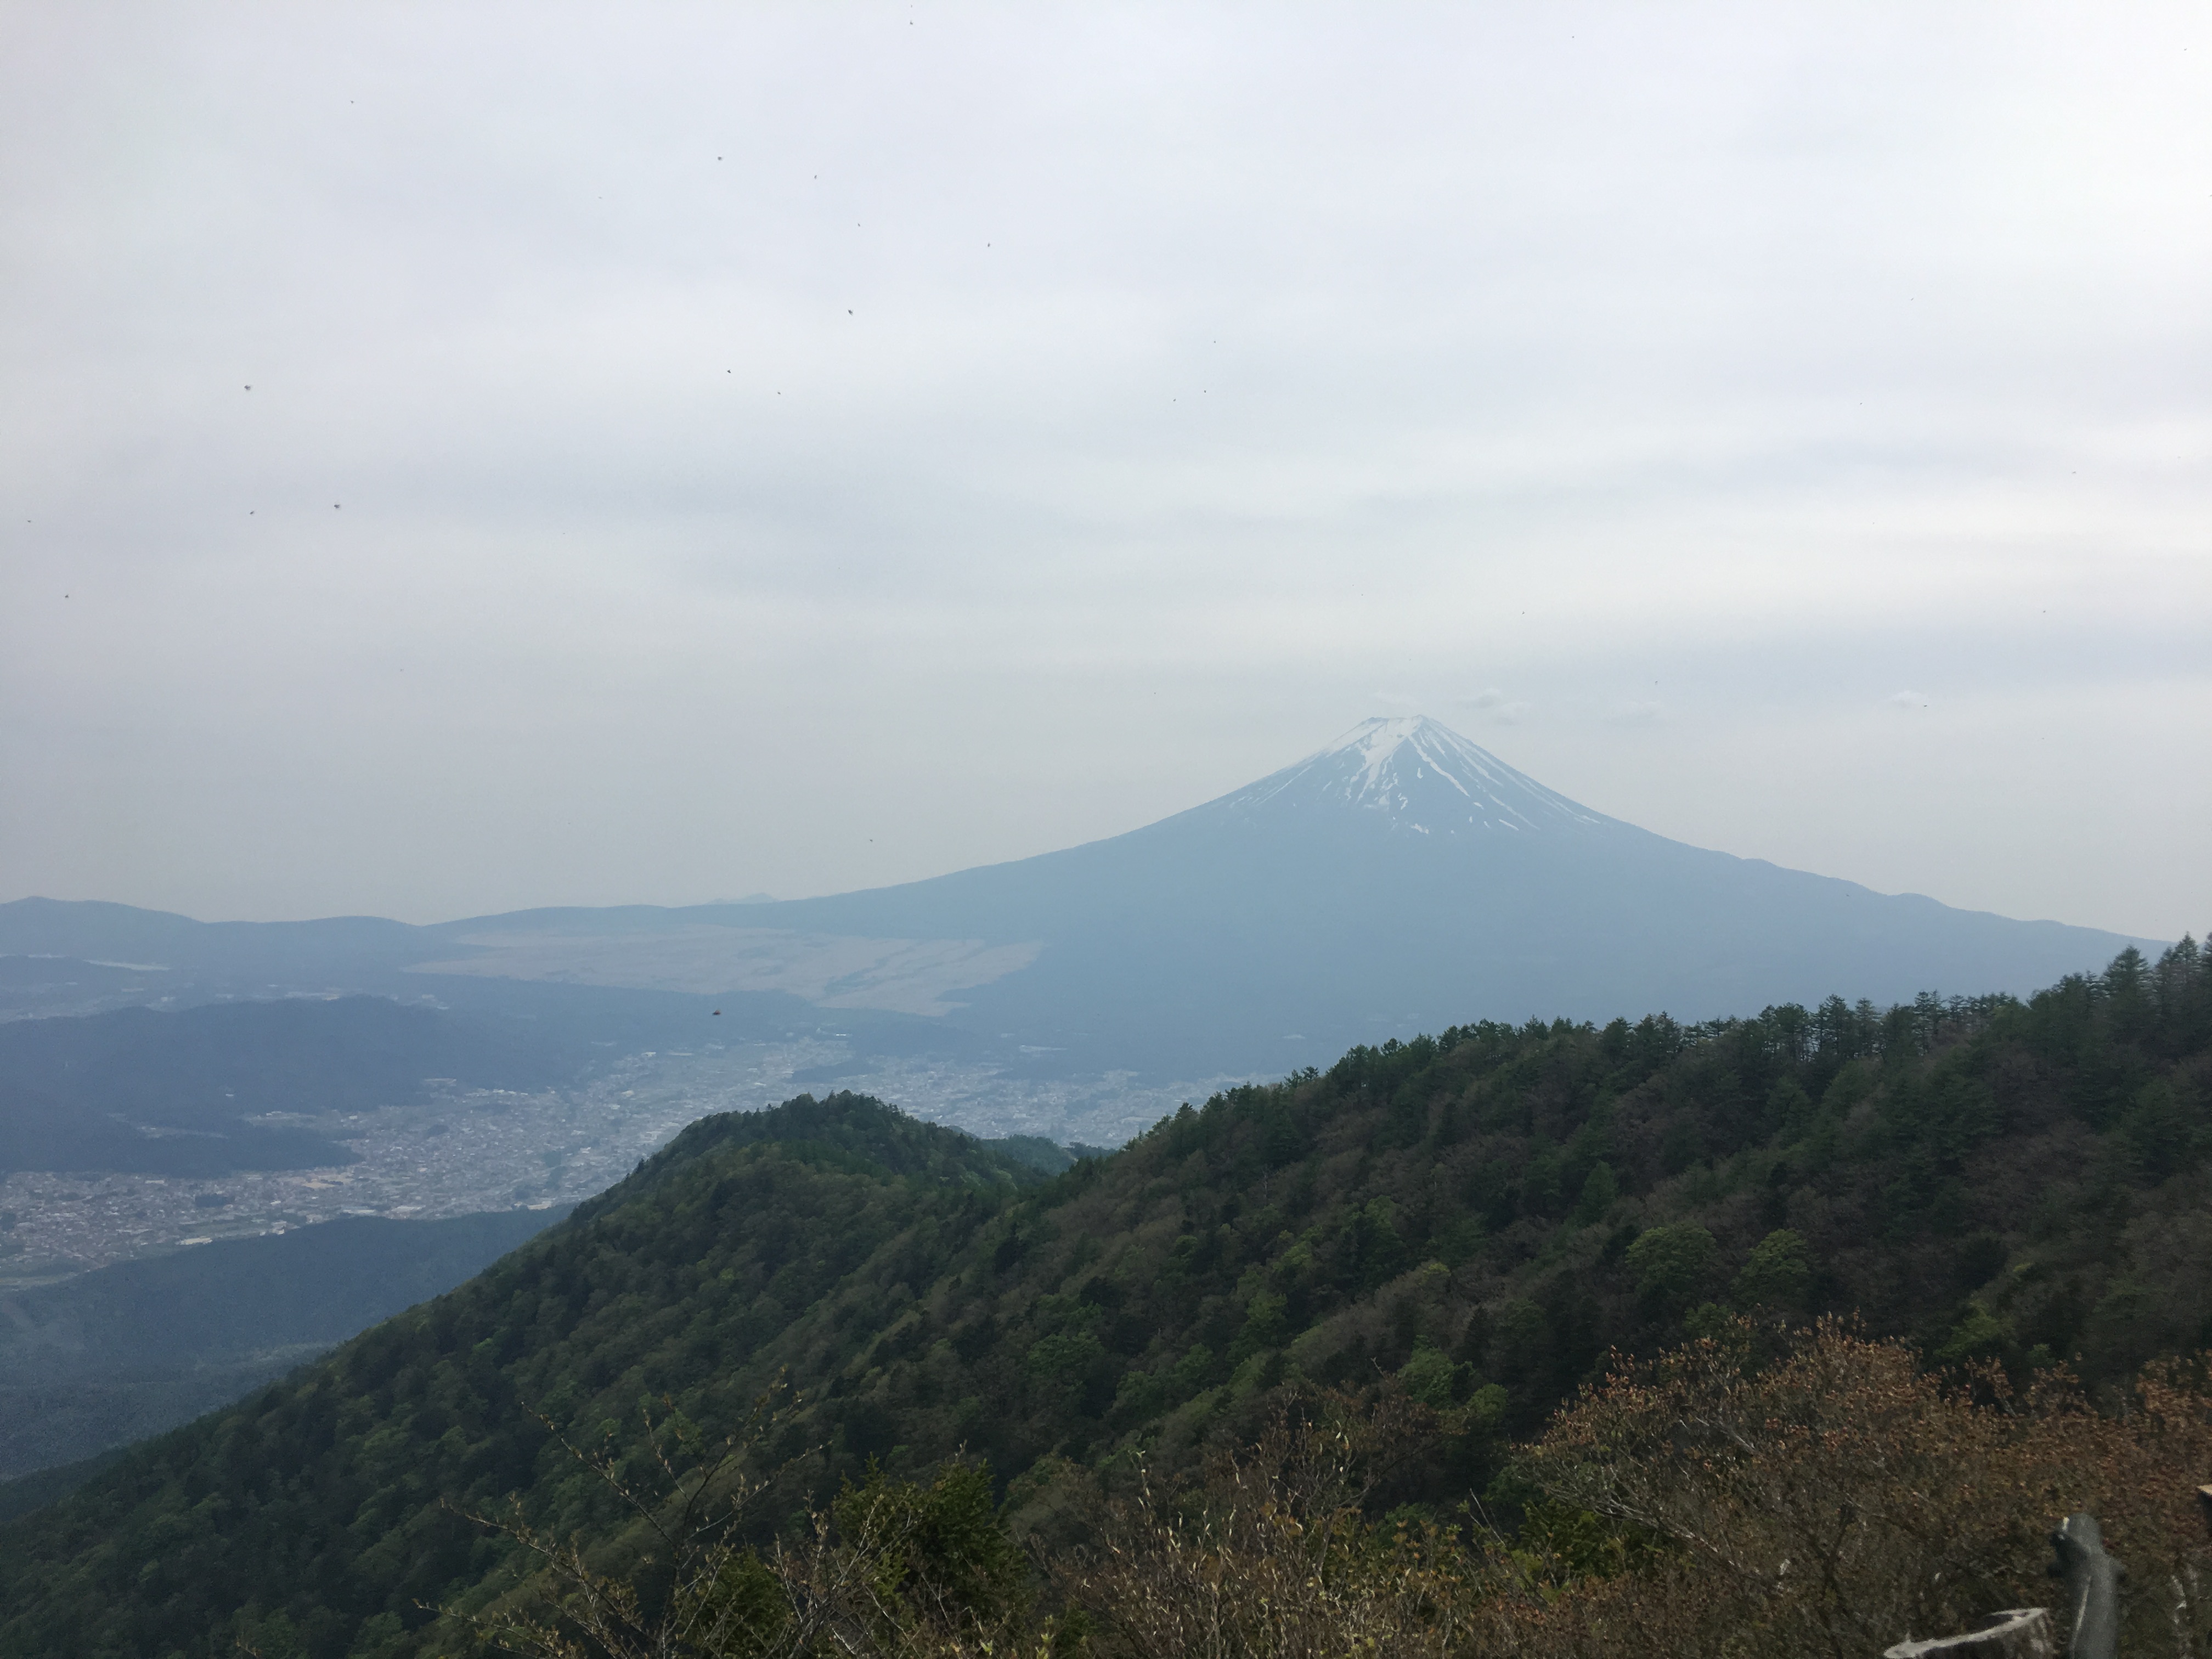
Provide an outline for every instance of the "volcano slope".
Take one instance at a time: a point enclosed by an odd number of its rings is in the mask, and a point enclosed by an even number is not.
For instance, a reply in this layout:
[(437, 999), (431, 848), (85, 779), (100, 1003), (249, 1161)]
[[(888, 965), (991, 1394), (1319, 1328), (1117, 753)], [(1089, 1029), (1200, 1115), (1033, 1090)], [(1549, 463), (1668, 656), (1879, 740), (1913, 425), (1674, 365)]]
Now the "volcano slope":
[(0, 1655), (230, 1654), (238, 1642), (330, 1659), (443, 1650), (433, 1607), (478, 1605), (515, 1581), (507, 1542), (463, 1517), (515, 1495), (539, 1528), (612, 1538), (621, 1520), (538, 1414), (573, 1438), (634, 1445), (641, 1399), (661, 1399), (709, 1429), (732, 1427), (779, 1371), (802, 1396), (778, 1451), (812, 1445), (801, 1502), (866, 1465), (918, 1471), (967, 1447), (1010, 1481), (1018, 1509), (1054, 1466), (1142, 1444), (1167, 1469), (1208, 1443), (1246, 1436), (1278, 1390), (1391, 1380), (1427, 1410), (1431, 1443), (1393, 1498), (1449, 1503), (1492, 1480), (1510, 1439), (1534, 1427), (1615, 1346), (1644, 1352), (1710, 1325), (1728, 1304), (1795, 1316), (1838, 1310), (1917, 1340), (1932, 1362), (1992, 1359), (2021, 1370), (2071, 1356), (2094, 1383), (2212, 1336), (2212, 965), (2186, 941), (2154, 965), (2133, 952), (2030, 998), (1795, 1007), (1686, 1029), (1666, 1020), (1459, 1027), (1184, 1109), (1123, 1151), (1043, 1180), (970, 1139), (851, 1095), (699, 1122), (618, 1186), (457, 1291), (397, 1317), (240, 1405), (138, 1447), (69, 1498), (0, 1533)]
[[(1887, 1004), (1929, 987), (2025, 995), (2070, 973), (2093, 971), (2128, 944), (2155, 951), (2160, 941), (1966, 910), (1674, 842), (1569, 799), (1437, 721), (1371, 719), (1315, 755), (1212, 801), (1107, 840), (884, 889), (773, 903), (649, 912), (557, 912), (446, 925), (456, 936), (628, 927), (649, 960), (650, 929), (787, 932), (790, 937), (963, 945), (998, 965), (947, 994), (939, 1028), (1017, 1045), (1018, 1066), (1048, 1074), (1132, 1069), (1155, 1079), (1279, 1076), (1354, 1045), (1435, 1031), (1471, 1018), (1595, 1020), (1660, 1009), (1696, 1021), (1834, 993)], [(871, 1006), (865, 975), (835, 987), (838, 1007)], [(586, 981), (606, 964), (587, 953), (562, 969)], [(489, 951), (477, 965), (485, 974), (530, 952)]]

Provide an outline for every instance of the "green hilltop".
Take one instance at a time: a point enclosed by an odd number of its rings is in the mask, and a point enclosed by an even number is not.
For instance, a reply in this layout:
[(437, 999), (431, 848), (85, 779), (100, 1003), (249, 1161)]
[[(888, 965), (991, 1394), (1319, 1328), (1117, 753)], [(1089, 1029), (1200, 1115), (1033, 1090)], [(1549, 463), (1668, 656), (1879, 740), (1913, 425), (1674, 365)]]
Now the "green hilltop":
[(921, 1480), (963, 1450), (996, 1470), (1010, 1516), (1047, 1527), (1054, 1473), (1141, 1447), (1162, 1470), (1259, 1434), (1272, 1401), (1304, 1389), (1392, 1386), (1425, 1409), (1422, 1455), (1401, 1461), (1391, 1501), (1447, 1505), (1486, 1489), (1510, 1500), (1510, 1453), (1620, 1351), (1649, 1355), (1748, 1311), (1800, 1321), (1837, 1311), (1911, 1341), (1929, 1363), (1990, 1362), (2019, 1377), (2068, 1360), (2096, 1388), (2115, 1386), (2149, 1358), (2212, 1344), (2212, 960), (2186, 940), (2154, 963), (2135, 952), (2033, 996), (1774, 1008), (1741, 1020), (1468, 1026), (1349, 1053), (1332, 1066), (1188, 1106), (1120, 1152), (1041, 1173), (1035, 1148), (993, 1146), (848, 1093), (700, 1121), (608, 1192), (455, 1291), (390, 1320), (240, 1404), (137, 1447), (69, 1496), (0, 1531), (0, 1655), (231, 1655), (240, 1638), (319, 1659), (394, 1659), (453, 1640), (428, 1608), (481, 1606), (517, 1582), (513, 1541), (469, 1520), (516, 1494), (532, 1526), (613, 1540), (623, 1517), (556, 1437), (635, 1449), (642, 1400), (727, 1432), (779, 1376), (798, 1396), (775, 1448), (802, 1457), (761, 1539), (869, 1470)]

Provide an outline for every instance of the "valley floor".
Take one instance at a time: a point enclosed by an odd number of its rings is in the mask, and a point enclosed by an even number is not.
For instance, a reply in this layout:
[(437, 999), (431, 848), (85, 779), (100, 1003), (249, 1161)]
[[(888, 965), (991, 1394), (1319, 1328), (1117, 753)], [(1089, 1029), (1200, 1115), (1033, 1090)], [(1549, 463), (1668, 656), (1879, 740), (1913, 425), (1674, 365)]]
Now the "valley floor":
[(988, 1137), (1036, 1135), (1064, 1144), (1117, 1146), (1187, 1100), (1198, 1101), (1241, 1079), (1223, 1077), (1151, 1085), (1126, 1073), (1065, 1079), (1014, 1079), (988, 1065), (921, 1057), (856, 1056), (852, 1045), (828, 1034), (817, 1038), (632, 1054), (585, 1088), (535, 1093), (461, 1089), (431, 1104), (322, 1116), (275, 1115), (268, 1121), (301, 1124), (351, 1146), (360, 1160), (346, 1165), (192, 1179), (101, 1172), (15, 1171), (0, 1177), (0, 1218), (13, 1218), (0, 1235), (0, 1292), (221, 1238), (252, 1237), (354, 1214), (423, 1219), (574, 1202), (605, 1189), (691, 1121), (714, 1112), (766, 1109), (805, 1090), (853, 1089), (896, 1102), (915, 1115)]

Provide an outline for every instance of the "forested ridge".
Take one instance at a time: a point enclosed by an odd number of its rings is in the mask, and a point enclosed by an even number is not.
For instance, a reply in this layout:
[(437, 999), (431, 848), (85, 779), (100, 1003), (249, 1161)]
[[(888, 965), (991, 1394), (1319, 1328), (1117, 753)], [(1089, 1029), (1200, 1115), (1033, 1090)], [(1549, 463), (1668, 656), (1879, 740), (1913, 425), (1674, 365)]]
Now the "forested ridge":
[(68, 1489), (70, 1477), (57, 1469), (112, 1450), (227, 1405), (378, 1321), (461, 1283), (566, 1214), (520, 1210), (429, 1220), (348, 1217), (282, 1233), (228, 1239), (161, 1256), (119, 1262), (44, 1286), (9, 1292), (0, 1326), (0, 1519), (22, 1512), (37, 1487), (21, 1488), (14, 1477), (44, 1471), (49, 1496)]
[(1049, 1528), (1056, 1473), (1142, 1446), (1160, 1471), (1194, 1468), (1203, 1449), (1261, 1437), (1273, 1401), (1316, 1389), (1388, 1389), (1415, 1409), (1425, 1450), (1397, 1463), (1389, 1500), (1446, 1508), (1471, 1492), (1514, 1492), (1511, 1452), (1618, 1351), (1650, 1356), (1692, 1336), (1727, 1339), (1731, 1313), (1799, 1321), (1837, 1312), (1906, 1340), (1929, 1365), (1987, 1364), (2022, 1381), (2069, 1361), (2094, 1390), (2117, 1389), (2150, 1358), (2212, 1346), (2212, 963), (2186, 940), (2154, 964), (2135, 953), (2034, 996), (1775, 1008), (1739, 1021), (1463, 1026), (1186, 1108), (1123, 1150), (1048, 1178), (977, 1142), (848, 1094), (697, 1123), (623, 1183), (461, 1288), (382, 1325), (242, 1404), (142, 1446), (64, 1501), (0, 1533), (0, 1654), (218, 1654), (237, 1647), (368, 1659), (453, 1642), (428, 1607), (482, 1605), (513, 1582), (513, 1540), (468, 1520), (518, 1492), (531, 1524), (557, 1534), (619, 1531), (610, 1496), (540, 1419), (582, 1443), (634, 1445), (643, 1398), (712, 1431), (732, 1427), (778, 1374), (797, 1392), (774, 1449), (801, 1457), (756, 1525), (763, 1539), (850, 1476), (924, 1477), (963, 1448), (997, 1472), (1016, 1522)]

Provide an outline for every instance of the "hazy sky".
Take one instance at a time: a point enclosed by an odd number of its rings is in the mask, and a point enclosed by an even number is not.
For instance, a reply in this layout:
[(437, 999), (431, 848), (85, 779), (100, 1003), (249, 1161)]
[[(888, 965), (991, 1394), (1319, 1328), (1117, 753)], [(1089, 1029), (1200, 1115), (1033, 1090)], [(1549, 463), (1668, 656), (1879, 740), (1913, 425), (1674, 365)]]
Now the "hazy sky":
[(524, 906), (835, 891), (1036, 852), (1136, 826), (1293, 761), (1368, 714), (1426, 711), (1586, 805), (1687, 841), (1974, 907), (2167, 936), (2212, 926), (2212, 18), (2193, 4), (1212, 6), (51, 3), (0, 7), (0, 895), (110, 898), (225, 918), (371, 912), (426, 920)]

